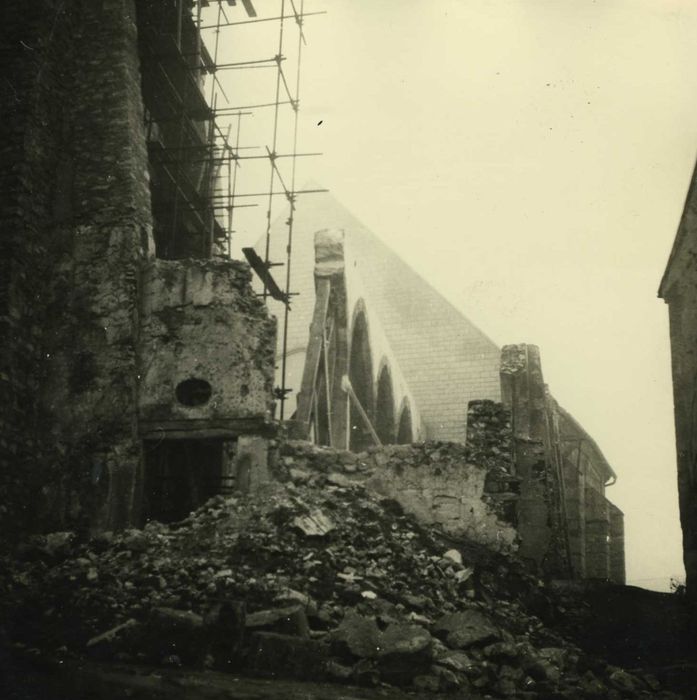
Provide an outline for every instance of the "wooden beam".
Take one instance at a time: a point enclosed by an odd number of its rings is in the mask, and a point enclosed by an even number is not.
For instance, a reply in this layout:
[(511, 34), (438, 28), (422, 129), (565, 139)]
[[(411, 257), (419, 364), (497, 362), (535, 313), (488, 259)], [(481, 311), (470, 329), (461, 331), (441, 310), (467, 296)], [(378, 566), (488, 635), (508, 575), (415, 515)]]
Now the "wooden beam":
[(342, 378), (342, 388), (349, 396), (352, 403), (357, 410), (369, 432), (376, 446), (383, 446), (372, 424), (368, 415), (362, 405), (353, 388), (348, 376), (344, 375)]
[(253, 417), (249, 418), (211, 419), (179, 420), (151, 420), (139, 422), (139, 434), (142, 439), (208, 439), (219, 438), (226, 439), (233, 438), (243, 435), (270, 435), (275, 432), (277, 426), (261, 417)]
[(273, 298), (288, 305), (289, 301), (288, 297), (278, 286), (271, 274), (268, 268), (262, 259), (252, 247), (246, 247), (241, 249), (252, 268), (264, 283), (267, 290)]
[(331, 380), (329, 371), (328, 352), (328, 343), (326, 329), (326, 324), (323, 328), (322, 347), (323, 366), (325, 378), (326, 406), (327, 406), (327, 421), (328, 441), (330, 448), (332, 445), (332, 401)]
[(316, 392), (317, 379), (323, 347), (323, 341), (331, 288), (331, 283), (329, 279), (320, 279), (317, 284), (316, 291), (316, 299), (313, 317), (310, 327), (310, 335), (306, 355), (302, 381), (298, 397), (297, 420), (309, 430), (312, 411), (313, 397)]
[(251, 1), (252, 0), (242, 0), (242, 4), (248, 15), (248, 16), (253, 18), (257, 16), (257, 13)]

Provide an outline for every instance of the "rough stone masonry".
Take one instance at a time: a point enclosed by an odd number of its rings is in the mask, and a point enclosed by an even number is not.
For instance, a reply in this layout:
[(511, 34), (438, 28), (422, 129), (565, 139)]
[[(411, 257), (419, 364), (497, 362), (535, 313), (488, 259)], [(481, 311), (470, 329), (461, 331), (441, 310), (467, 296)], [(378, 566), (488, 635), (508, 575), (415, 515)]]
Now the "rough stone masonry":
[[(251, 290), (249, 270), (242, 263), (209, 259), (156, 260), (152, 200), (161, 184), (151, 163), (152, 133), (146, 133), (138, 36), (151, 4), (124, 0), (94, 3), (44, 0), (34, 3), (4, 3), (0, 15), (4, 36), (2, 98), (8, 109), (2, 121), (2, 187), (0, 315), (3, 330), (0, 416), (1, 440), (0, 487), (5, 495), (0, 514), (5, 533), (50, 527), (114, 528), (142, 522), (146, 461), (156, 462), (163, 483), (179, 470), (173, 439), (184, 440), (191, 454), (217, 455), (221, 472), (235, 472), (235, 444), (241, 435), (259, 435), (267, 431), (272, 405), (274, 322)], [(161, 82), (178, 79), (176, 60)], [(162, 497), (182, 500), (176, 492)]]

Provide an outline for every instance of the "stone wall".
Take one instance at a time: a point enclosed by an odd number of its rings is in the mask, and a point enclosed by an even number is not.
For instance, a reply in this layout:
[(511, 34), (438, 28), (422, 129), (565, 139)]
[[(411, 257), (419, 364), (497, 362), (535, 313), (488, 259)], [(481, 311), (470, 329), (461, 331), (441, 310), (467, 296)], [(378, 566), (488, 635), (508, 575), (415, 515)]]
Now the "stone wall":
[(52, 297), (47, 342), (47, 375), (42, 393), (44, 411), (52, 425), (49, 432), (53, 443), (64, 447), (64, 457), (59, 465), (64, 486), (63, 512), (56, 515), (114, 527), (128, 523), (137, 501), (141, 451), (136, 422), (139, 267), (152, 248), (150, 203), (134, 5), (128, 0), (86, 5), (78, 10), (79, 26), (73, 38), (76, 50), (75, 80), (68, 100), (72, 106), (66, 144), (70, 157), (66, 199), (70, 202), (69, 215), (54, 235), (55, 246), (50, 291)]
[(622, 512), (612, 503), (608, 501), (609, 513), (609, 578), (613, 583), (624, 584), (626, 579), (625, 555), (624, 546), (625, 542), (624, 523), (624, 517)]
[[(3, 3), (0, 7), (0, 21), (2, 28), (0, 98), (4, 113), (0, 122), (0, 335), (4, 340), (0, 347), (0, 490), (5, 495), (0, 510), (0, 528), (4, 531), (21, 529), (28, 520), (25, 513), (41, 486), (40, 471), (35, 465), (40, 454), (37, 395), (39, 391), (43, 353), (41, 332), (45, 319), (45, 277), (49, 260), (46, 233), (53, 219), (52, 203), (54, 195), (53, 176), (57, 167), (61, 138), (61, 123), (71, 79), (58, 65), (59, 56), (69, 65), (72, 53), (69, 38), (74, 18), (59, 2), (39, 1), (35, 3)], [(26, 489), (22, 479), (26, 476), (32, 488)]]
[(520, 480), (520, 498), (517, 502), (517, 522), (521, 538), (521, 555), (534, 561), (548, 574), (559, 577), (611, 579), (618, 583), (624, 583), (624, 548), (623, 513), (605, 498), (605, 488), (616, 480), (616, 476), (597, 445), (574, 418), (555, 401), (544, 384), (539, 348), (529, 345), (510, 345), (503, 348), (501, 371), (503, 403), (512, 409), (513, 449), (516, 475)]
[[(260, 429), (271, 420), (274, 365), (275, 320), (270, 318), (263, 303), (253, 292), (250, 285), (251, 274), (248, 265), (235, 261), (215, 260), (157, 261), (151, 262), (143, 271), (141, 313), (139, 405), (141, 432), (183, 428), (191, 432), (194, 423), (202, 430), (233, 422), (247, 432), (255, 427)], [(207, 382), (212, 394), (204, 401), (194, 401), (192, 406), (177, 397), (177, 388), (191, 379)]]
[(502, 494), (507, 494), (507, 501), (516, 497), (505, 490), (507, 481), (471, 459), (471, 455), (466, 447), (457, 443), (429, 442), (406, 445), (389, 445), (358, 454), (319, 447), (303, 442), (285, 442), (281, 446), (276, 468), (280, 477), (301, 481), (322, 478), (330, 485), (345, 486), (355, 481), (365, 483), (373, 492), (397, 502), (404, 510), (424, 523), (440, 525), (444, 531), (454, 536), (461, 536), (497, 551), (508, 551), (516, 547), (517, 540), (515, 527), (501, 512)]
[[(9, 144), (12, 171), (22, 174), (8, 192), (14, 199), (14, 222), (1, 222), (9, 264), (6, 300), (12, 341), (5, 350), (10, 393), (2, 411), (4, 420), (14, 423), (6, 433), (22, 444), (25, 455), (11, 454), (6, 478), (20, 493), (8, 501), (22, 506), (21, 492), (33, 494), (27, 520), (85, 521), (98, 512), (106, 494), (117, 486), (122, 468), (133, 471), (140, 457), (134, 421), (138, 267), (149, 246), (150, 208), (133, 4), (128, 0), (105, 3), (37, 2), (30, 8), (17, 2), (3, 8), (3, 24), (14, 34), (12, 51), (19, 56), (15, 64), (5, 65), (11, 89), (18, 90), (10, 122), (16, 120), (17, 128), (2, 139)], [(102, 516), (118, 522), (132, 495), (122, 490), (121, 504)], [(19, 421), (12, 416), (11, 406), (22, 406)], [(43, 435), (46, 448), (43, 458), (37, 435)], [(30, 475), (24, 460), (31, 461)]]
[[(94, 2), (39, 0), (32, 3), (5, 3), (0, 10), (4, 39), (2, 97), (8, 108), (0, 126), (2, 162), (0, 202), (0, 327), (7, 341), (0, 349), (0, 487), (5, 497), (0, 508), (0, 529), (5, 536), (28, 529), (63, 528), (118, 528), (137, 521), (144, 480), (143, 432), (138, 413), (139, 404), (148, 419), (184, 419), (189, 433), (199, 428), (195, 418), (253, 418), (256, 426), (266, 422), (271, 408), (274, 326), (250, 288), (250, 270), (241, 263), (207, 261), (167, 263), (154, 261), (151, 200), (134, 0)], [(218, 379), (210, 383), (219, 390), (206, 410), (183, 410), (175, 395), (178, 379), (200, 371)]]
[(533, 561), (547, 573), (565, 577), (569, 575), (569, 561), (566, 532), (566, 522), (563, 512), (561, 473), (556, 449), (558, 440), (553, 432), (554, 425), (551, 420), (549, 399), (543, 379), (539, 349), (530, 345), (511, 345), (503, 347), (501, 363), (502, 402), (512, 411), (513, 420), (514, 456), (516, 475), (521, 479), (520, 498), (517, 504), (517, 520), (521, 541), (520, 555)]

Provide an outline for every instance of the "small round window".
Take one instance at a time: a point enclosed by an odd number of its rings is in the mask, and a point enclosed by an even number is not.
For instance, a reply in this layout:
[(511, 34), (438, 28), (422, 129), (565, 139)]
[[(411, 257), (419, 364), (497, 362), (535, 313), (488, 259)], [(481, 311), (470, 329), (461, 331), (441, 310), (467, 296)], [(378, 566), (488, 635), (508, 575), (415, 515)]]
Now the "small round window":
[(184, 381), (178, 384), (175, 391), (177, 400), (183, 405), (192, 407), (204, 405), (209, 401), (212, 393), (212, 387), (207, 381), (200, 379), (192, 378)]

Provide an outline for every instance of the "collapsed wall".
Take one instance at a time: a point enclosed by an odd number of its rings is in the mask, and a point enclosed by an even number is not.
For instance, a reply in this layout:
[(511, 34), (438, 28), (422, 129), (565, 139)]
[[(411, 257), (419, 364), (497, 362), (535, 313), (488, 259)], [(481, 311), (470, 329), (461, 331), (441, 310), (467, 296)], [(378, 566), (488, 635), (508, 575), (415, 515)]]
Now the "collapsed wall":
[[(337, 486), (359, 483), (378, 496), (392, 500), (423, 525), (436, 525), (451, 536), (462, 537), (495, 551), (513, 551), (517, 546), (517, 538), (511, 505), (516, 499), (516, 479), (510, 474), (510, 459), (508, 455), (487, 452), (481, 444), (475, 450), (459, 444), (430, 441), (408, 445), (389, 445), (358, 453), (320, 447), (307, 442), (289, 441), (280, 444), (279, 469), (280, 478), (299, 483), (313, 483), (322, 478)], [(481, 412), (481, 405), (470, 409), (471, 416)], [(499, 427), (503, 433), (506, 429), (505, 422)]]

